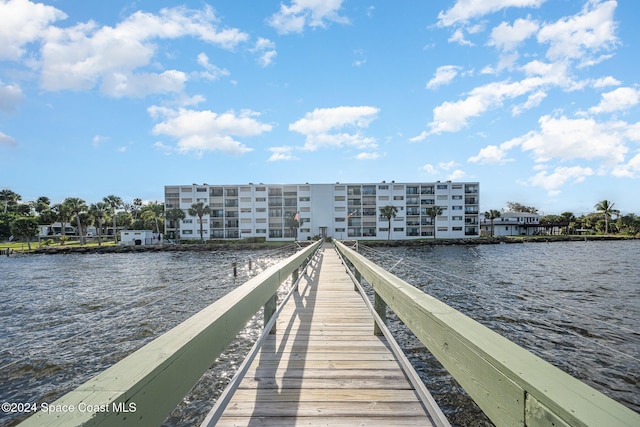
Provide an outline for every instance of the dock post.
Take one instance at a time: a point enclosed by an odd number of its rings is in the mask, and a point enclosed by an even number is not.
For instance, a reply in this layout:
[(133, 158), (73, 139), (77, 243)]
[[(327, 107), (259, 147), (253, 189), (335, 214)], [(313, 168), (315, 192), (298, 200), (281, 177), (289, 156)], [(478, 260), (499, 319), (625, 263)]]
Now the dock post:
[[(385, 301), (379, 295), (377, 292), (374, 292), (374, 308), (376, 312), (381, 319), (385, 325), (387, 320), (386, 311), (387, 305)], [(374, 335), (378, 336), (382, 336), (383, 334), (382, 330), (377, 323), (374, 322)]]

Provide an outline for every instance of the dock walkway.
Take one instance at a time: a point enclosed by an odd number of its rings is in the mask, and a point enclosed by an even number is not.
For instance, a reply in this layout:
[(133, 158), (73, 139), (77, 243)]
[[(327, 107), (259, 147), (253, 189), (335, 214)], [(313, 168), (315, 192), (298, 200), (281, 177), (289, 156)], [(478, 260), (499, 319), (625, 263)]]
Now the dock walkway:
[(299, 285), (299, 293), (295, 292), (284, 307), (277, 321), (276, 332), (268, 337), (232, 396), (216, 426), (305, 426), (322, 425), (341, 426), (410, 425), (429, 426), (433, 425), (428, 413), (384, 337), (375, 336), (373, 332), (374, 320), (332, 246), (326, 245), (320, 254), (318, 265), (309, 276), (302, 276)]

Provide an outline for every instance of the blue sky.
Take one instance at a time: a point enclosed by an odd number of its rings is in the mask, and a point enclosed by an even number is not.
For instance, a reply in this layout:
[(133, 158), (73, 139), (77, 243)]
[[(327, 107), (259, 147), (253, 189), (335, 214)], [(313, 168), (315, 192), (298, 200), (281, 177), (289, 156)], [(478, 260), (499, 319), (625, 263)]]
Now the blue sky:
[(592, 212), (597, 201), (609, 199), (624, 213), (640, 213), (640, 61), (640, 4), (635, 1), (573, 0), (498, 0), (416, 1), (294, 0), (150, 1), (0, 0), (0, 186), (21, 194), (24, 201), (47, 195), (54, 203), (77, 196), (91, 204), (112, 193), (126, 200), (163, 201), (163, 185), (201, 183), (241, 184), (254, 183), (411, 182), (445, 180), (481, 182), (481, 210), (502, 209), (509, 200), (536, 207), (545, 214)]

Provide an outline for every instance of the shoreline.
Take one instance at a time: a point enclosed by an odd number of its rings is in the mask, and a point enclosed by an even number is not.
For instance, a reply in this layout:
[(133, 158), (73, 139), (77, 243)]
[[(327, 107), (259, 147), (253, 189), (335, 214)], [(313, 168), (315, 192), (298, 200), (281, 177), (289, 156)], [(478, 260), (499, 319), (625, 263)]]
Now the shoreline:
[[(80, 253), (130, 253), (153, 252), (216, 251), (247, 250), (261, 250), (287, 246), (295, 243), (291, 242), (265, 243), (248, 242), (244, 243), (213, 243), (197, 244), (193, 243), (181, 244), (162, 244), (138, 246), (116, 246), (112, 245), (106, 246), (68, 246), (42, 247), (23, 254), (46, 254), (50, 255)], [(638, 237), (630, 236), (612, 236), (588, 235), (584, 236), (515, 236), (487, 237), (463, 239), (448, 239), (390, 240), (374, 240), (360, 241), (369, 246), (378, 247), (408, 247), (431, 246), (502, 244), (535, 243), (545, 243), (575, 241), (577, 242), (596, 241), (638, 240)], [(298, 241), (300, 245), (305, 245), (310, 241)], [(13, 254), (21, 253), (15, 250)]]

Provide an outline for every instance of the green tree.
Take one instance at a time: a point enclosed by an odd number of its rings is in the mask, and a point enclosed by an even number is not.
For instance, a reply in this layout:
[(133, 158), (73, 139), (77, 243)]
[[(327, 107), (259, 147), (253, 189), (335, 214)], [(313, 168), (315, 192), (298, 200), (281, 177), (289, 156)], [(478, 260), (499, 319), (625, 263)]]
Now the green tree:
[(434, 205), (426, 209), (426, 214), (431, 218), (431, 222), (433, 226), (434, 232), (434, 240), (436, 237), (436, 229), (437, 231), (436, 222), (436, 217), (440, 215), (442, 215), (443, 210), (442, 207)]
[(142, 208), (140, 212), (140, 216), (145, 222), (149, 221), (155, 224), (156, 233), (160, 233), (159, 223), (164, 221), (164, 204), (156, 202), (154, 203), (150, 203)]
[(125, 211), (120, 211), (122, 212), (118, 212), (115, 216), (116, 218), (116, 222), (117, 226), (125, 229), (130, 228), (133, 222), (133, 217), (129, 212)]
[(520, 203), (516, 202), (507, 202), (507, 207), (509, 211), (514, 212), (524, 212), (531, 213), (535, 214), (538, 213), (538, 209), (534, 207), (528, 206), (526, 206)]
[[(61, 223), (61, 230), (60, 235), (63, 236), (65, 235), (65, 230), (66, 224), (71, 218), (71, 213), (68, 206), (61, 204), (57, 204), (52, 207), (53, 216), (52, 218), (54, 223), (56, 220)], [(62, 242), (64, 243), (64, 239)]]
[(397, 211), (398, 213), (398, 208), (395, 206), (391, 205), (387, 205), (380, 208), (380, 213), (381, 217), (383, 217), (387, 219), (388, 223), (388, 240), (390, 240), (391, 220), (396, 217)]
[(122, 208), (123, 202), (120, 197), (114, 195), (110, 195), (103, 198), (104, 203), (106, 203), (110, 208), (110, 213), (112, 217), (113, 221), (114, 244), (117, 244), (117, 230), (116, 213), (116, 209)]
[(565, 234), (568, 235), (570, 234), (570, 227), (571, 225), (576, 219), (575, 215), (571, 212), (564, 212), (560, 215), (561, 221), (561, 222), (566, 223), (566, 230)]
[(491, 231), (490, 236), (493, 237), (494, 235), (494, 220), (500, 217), (502, 213), (498, 210), (489, 210), (484, 213), (484, 215), (485, 219), (489, 219), (490, 221)]
[(629, 235), (637, 235), (640, 231), (640, 217), (639, 217), (632, 213), (624, 216), (619, 216), (616, 222), (619, 231)]
[(19, 217), (11, 222), (11, 232), (14, 237), (21, 239), (25, 238), (27, 240), (28, 248), (31, 251), (31, 239), (36, 237), (38, 234), (38, 222), (36, 218), (31, 216), (24, 217)]
[(51, 203), (49, 198), (44, 196), (40, 196), (34, 204), (34, 210), (38, 213), (39, 217), (39, 224), (47, 225), (51, 225), (55, 220), (55, 215), (50, 206)]
[(210, 215), (211, 211), (210, 207), (202, 202), (199, 202), (192, 205), (188, 210), (189, 216), (198, 216), (200, 225), (200, 232), (201, 242), (204, 243), (203, 232), (203, 224), (202, 219), (204, 215)]
[[(91, 205), (89, 209), (89, 213), (95, 218), (97, 222), (98, 238), (98, 243), (101, 247), (101, 241), (103, 226), (103, 220), (106, 214), (110, 212), (111, 207), (107, 203), (103, 202), (98, 202)], [(115, 221), (115, 214), (114, 216), (114, 223)]]
[(9, 208), (10, 206), (13, 210), (17, 206), (17, 202), (21, 200), (21, 196), (13, 191), (8, 189), (3, 189), (5, 190), (0, 190), (0, 201), (3, 205), (3, 212), (6, 213), (11, 210)]
[(609, 229), (609, 221), (613, 215), (619, 215), (620, 212), (616, 209), (614, 209), (615, 203), (609, 201), (605, 199), (599, 202), (595, 206), (595, 208), (599, 214), (600, 214), (604, 217), (605, 225), (605, 229), (604, 233), (608, 235)]
[(82, 229), (81, 214), (86, 212), (88, 208), (85, 201), (79, 198), (67, 198), (63, 201), (63, 205), (67, 206), (69, 211), (75, 216), (78, 230), (76, 231), (79, 235), (82, 247), (85, 243), (84, 234), (83, 236)]
[(168, 220), (176, 223), (177, 232), (175, 232), (174, 240), (178, 241), (180, 236), (180, 223), (186, 216), (185, 212), (181, 209), (177, 208), (172, 208), (167, 210), (164, 217)]

